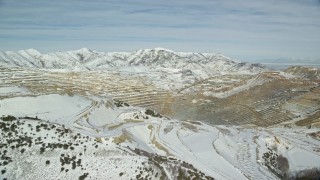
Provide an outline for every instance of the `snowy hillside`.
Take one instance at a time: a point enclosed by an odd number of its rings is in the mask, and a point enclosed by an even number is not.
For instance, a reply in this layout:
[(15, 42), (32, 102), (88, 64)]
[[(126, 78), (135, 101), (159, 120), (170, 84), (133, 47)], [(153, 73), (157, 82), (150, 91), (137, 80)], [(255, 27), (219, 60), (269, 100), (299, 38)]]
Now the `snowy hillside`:
[(183, 52), (176, 52), (162, 48), (148, 49), (143, 49), (133, 52), (97, 52), (84, 48), (73, 51), (57, 52), (42, 54), (36, 50), (33, 49), (23, 50), (15, 52), (12, 51), (0, 52), (0, 65), (5, 66), (13, 66), (34, 68), (55, 69), (64, 69), (81, 70), (85, 69), (92, 70), (103, 69), (115, 67), (144, 66), (150, 67), (165, 68), (190, 69), (199, 69), (205, 72), (207, 71), (214, 72), (222, 72), (226, 71), (230, 72), (237, 71), (260, 72), (264, 68), (257, 64), (239, 63), (231, 60), (231, 59), (220, 54), (201, 53)]
[[(10, 179), (72, 179), (76, 178), (83, 179), (125, 179), (214, 179), (279, 179), (302, 170), (318, 167), (320, 161), (318, 133), (317, 129), (294, 128), (255, 128), (235, 126), (210, 126), (199, 121), (181, 121), (165, 117), (151, 110), (130, 106), (124, 103), (110, 99), (95, 97), (69, 96), (54, 94), (31, 97), (18, 97), (10, 98), (0, 101), (3, 108), (0, 108), (0, 131), (2, 135), (0, 151), (2, 155), (2, 177)], [(15, 108), (19, 101), (20, 108)]]

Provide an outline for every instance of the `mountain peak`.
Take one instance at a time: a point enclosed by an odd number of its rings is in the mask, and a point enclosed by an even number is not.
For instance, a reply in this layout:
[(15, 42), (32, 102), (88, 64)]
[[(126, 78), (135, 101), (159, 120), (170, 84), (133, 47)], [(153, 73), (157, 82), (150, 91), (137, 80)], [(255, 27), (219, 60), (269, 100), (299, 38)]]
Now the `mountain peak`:
[(35, 56), (39, 55), (37, 56), (41, 55), (41, 53), (35, 49), (31, 48), (29, 49), (17, 51), (20, 52), (25, 52), (31, 55)]
[(163, 51), (171, 53), (174, 53), (174, 51), (172, 51), (172, 50), (160, 47), (155, 47), (157, 48), (149, 49), (141, 49), (137, 51), (135, 51), (139, 54), (144, 53), (148, 53), (153, 51), (156, 52)]
[(175, 52), (172, 50), (160, 47), (157, 47), (153, 49), (156, 51), (162, 51), (173, 52), (171, 53)]
[(80, 53), (84, 53), (93, 52), (93, 51), (85, 47), (82, 48), (78, 50), (75, 50)]

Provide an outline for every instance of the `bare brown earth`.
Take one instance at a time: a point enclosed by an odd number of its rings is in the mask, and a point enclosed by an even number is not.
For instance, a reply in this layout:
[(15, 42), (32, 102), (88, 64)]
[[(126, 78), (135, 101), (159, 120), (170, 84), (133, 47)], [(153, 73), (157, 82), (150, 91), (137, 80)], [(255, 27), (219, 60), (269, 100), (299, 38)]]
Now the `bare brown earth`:
[[(314, 81), (300, 78), (294, 78), (288, 79), (276, 73), (264, 73), (259, 75), (263, 80), (263, 78), (268, 80), (261, 85), (258, 85), (225, 98), (219, 98), (207, 97), (200, 94), (184, 94), (175, 99), (172, 106), (175, 117), (183, 119), (198, 120), (202, 120), (214, 124), (228, 124), (232, 125), (253, 124), (259, 126), (269, 126), (288, 121), (298, 117), (298, 115), (294, 112), (299, 111), (312, 118), (317, 115), (312, 115), (315, 111), (319, 110), (320, 104), (320, 92), (318, 83)], [(286, 108), (288, 103), (295, 105), (302, 105), (313, 108), (300, 109), (298, 106), (291, 109)], [(192, 99), (196, 99), (200, 103), (192, 103)]]
[(297, 121), (296, 124), (296, 125), (301, 126), (306, 126), (319, 123), (320, 121), (320, 111), (318, 111), (318, 112), (309, 117), (302, 120)]

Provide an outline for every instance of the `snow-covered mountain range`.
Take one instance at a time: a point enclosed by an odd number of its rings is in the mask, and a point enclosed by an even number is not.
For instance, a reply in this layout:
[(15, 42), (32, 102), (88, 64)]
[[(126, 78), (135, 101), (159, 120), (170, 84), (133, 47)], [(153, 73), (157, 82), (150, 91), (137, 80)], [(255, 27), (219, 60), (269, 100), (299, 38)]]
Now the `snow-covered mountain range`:
[(16, 52), (12, 51), (0, 52), (0, 66), (13, 66), (33, 68), (54, 69), (67, 69), (74, 70), (78, 69), (83, 70), (100, 70), (117, 67), (140, 66), (145, 66), (153, 68), (166, 68), (189, 69), (198, 69), (206, 71), (229, 72), (239, 71), (258, 72), (262, 71), (264, 68), (258, 64), (253, 64), (236, 62), (221, 54), (207, 53), (177, 52), (162, 48), (144, 49), (132, 52), (98, 52), (85, 48), (73, 51), (62, 51), (44, 54), (34, 49), (21, 50)]

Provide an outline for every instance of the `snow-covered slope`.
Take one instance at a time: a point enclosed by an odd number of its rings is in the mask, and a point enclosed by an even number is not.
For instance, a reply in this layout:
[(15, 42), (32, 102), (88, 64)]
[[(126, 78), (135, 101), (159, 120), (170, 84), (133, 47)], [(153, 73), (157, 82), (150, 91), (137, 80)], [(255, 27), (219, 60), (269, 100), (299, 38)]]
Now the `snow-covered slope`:
[(58, 52), (43, 54), (33, 49), (23, 50), (15, 52), (12, 51), (0, 52), (0, 66), (14, 66), (34, 68), (57, 69), (88, 69), (90, 70), (103, 69), (115, 67), (144, 66), (158, 68), (160, 67), (165, 68), (188, 69), (199, 69), (205, 72), (209, 71), (212, 72), (232, 72), (237, 71), (260, 72), (265, 68), (257, 64), (238, 63), (220, 54), (183, 52), (176, 52), (162, 48), (147, 49), (143, 49), (133, 52), (98, 52), (90, 50), (86, 48), (83, 48), (78, 50), (72, 51)]
[(319, 168), (320, 157), (319, 150), (320, 142), (318, 138), (320, 133), (317, 129), (278, 127), (271, 128), (231, 126), (211, 126), (198, 121), (182, 121), (165, 117), (151, 110), (128, 105), (122, 102), (111, 99), (92, 96), (86, 97), (52, 94), (32, 97), (23, 97), (7, 98), (0, 101), (0, 133), (1, 173), (0, 177), (11, 179), (79, 179), (130, 179), (181, 179), (257, 179), (286, 179), (306, 169)]

